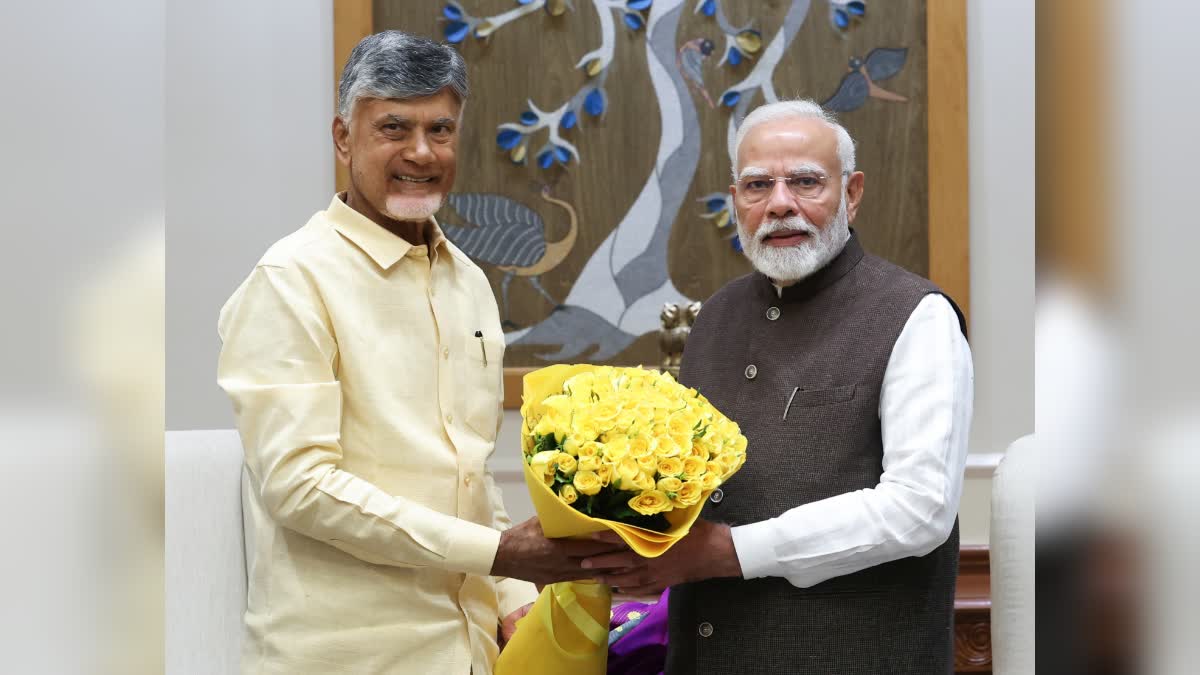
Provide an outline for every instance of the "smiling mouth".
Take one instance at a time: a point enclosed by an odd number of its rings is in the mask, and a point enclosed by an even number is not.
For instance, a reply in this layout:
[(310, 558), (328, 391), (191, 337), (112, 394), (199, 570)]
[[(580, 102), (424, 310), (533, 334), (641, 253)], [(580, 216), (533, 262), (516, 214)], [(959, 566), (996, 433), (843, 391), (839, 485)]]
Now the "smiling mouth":
[(422, 178), (399, 175), (394, 176), (394, 178), (399, 181), (419, 184), (433, 182), (436, 178), (432, 176)]

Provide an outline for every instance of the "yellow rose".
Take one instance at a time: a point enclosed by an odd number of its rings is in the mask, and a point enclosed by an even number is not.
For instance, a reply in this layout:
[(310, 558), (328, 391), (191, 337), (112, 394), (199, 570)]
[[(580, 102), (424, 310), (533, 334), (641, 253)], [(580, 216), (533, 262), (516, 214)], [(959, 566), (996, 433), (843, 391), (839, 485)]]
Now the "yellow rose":
[(639, 459), (646, 457), (653, 456), (655, 451), (655, 447), (651, 440), (645, 436), (639, 436), (629, 440), (629, 452), (632, 457)]
[(545, 436), (556, 435), (556, 429), (549, 415), (541, 418), (534, 428), (533, 433), (538, 436)]
[(575, 488), (569, 484), (565, 484), (560, 487), (558, 496), (559, 496), (561, 500), (567, 504), (572, 504), (578, 499), (578, 494)]
[(672, 436), (677, 437), (686, 435), (690, 437), (693, 433), (693, 427), (694, 421), (690, 419), (684, 414), (678, 413), (670, 416), (667, 422), (668, 431)]
[(636, 489), (643, 491), (655, 490), (656, 482), (652, 471), (640, 473), (637, 478), (634, 479), (633, 484)]
[(628, 455), (630, 446), (628, 438), (624, 436), (615, 436), (604, 444), (604, 456), (611, 461), (619, 461)]
[(589, 441), (594, 441), (599, 437), (600, 433), (597, 426), (594, 421), (585, 416), (578, 416), (572, 426), (572, 433), (581, 443), (585, 443)]
[(669, 494), (678, 492), (683, 487), (683, 482), (679, 478), (671, 477), (667, 477), (659, 480), (656, 486), (658, 490)]
[(745, 453), (748, 443), (746, 437), (737, 432), (736, 424), (734, 425), (735, 433), (739, 434), (733, 439), (732, 450), (738, 453)]
[(614, 466), (611, 464), (602, 464), (596, 471), (598, 477), (600, 478), (602, 485), (606, 487), (610, 485), (614, 472)]
[(593, 471), (583, 471), (581, 470), (576, 472), (573, 478), (573, 485), (581, 494), (588, 495), (594, 495), (598, 493), (602, 487), (601, 481), (598, 475)]
[(667, 457), (659, 460), (657, 464), (657, 470), (660, 475), (665, 476), (678, 476), (683, 473), (683, 461), (676, 457)]
[(568, 436), (563, 442), (562, 448), (564, 452), (570, 455), (577, 455), (581, 443), (575, 436)]
[(551, 450), (536, 453), (530, 459), (529, 463), (537, 472), (554, 474), (555, 460), (560, 453), (556, 451)]
[(598, 470), (601, 465), (600, 459), (595, 456), (581, 458), (578, 462), (578, 469), (581, 471), (590, 471), (594, 472)]
[(605, 448), (605, 446), (593, 440), (580, 444), (578, 451), (578, 456), (580, 459), (589, 458), (599, 458), (602, 454)]
[(629, 500), (628, 505), (635, 511), (643, 515), (653, 515), (664, 511), (670, 508), (670, 500), (663, 492), (655, 490), (651, 490), (645, 492), (640, 495)]
[(598, 427), (610, 427), (621, 411), (617, 403), (611, 400), (603, 400), (590, 407), (589, 414)]
[(685, 480), (690, 480), (698, 478), (703, 475), (706, 469), (706, 461), (698, 457), (687, 457), (682, 462), (682, 474)]
[(701, 484), (704, 490), (712, 490), (719, 486), (722, 482), (719, 472), (714, 472), (710, 470), (710, 471), (704, 474), (701, 479)]
[(658, 459), (653, 455), (649, 455), (638, 458), (635, 460), (643, 472), (653, 473), (657, 470), (658, 464)]
[(569, 454), (560, 451), (555, 457), (553, 462), (557, 469), (568, 475), (573, 474), (577, 468), (577, 462), (575, 458)]
[(716, 460), (723, 468), (722, 475), (738, 465), (738, 456), (732, 452), (726, 452), (718, 456)]
[(685, 481), (676, 493), (674, 499), (672, 500), (673, 506), (686, 508), (695, 505), (700, 501), (703, 489), (703, 485), (698, 481)]
[(691, 434), (685, 435), (672, 435), (672, 438), (679, 447), (682, 454), (686, 454), (690, 453), (693, 447), (693, 440)]
[(710, 444), (698, 443), (692, 446), (688, 453), (688, 456), (697, 458), (705, 462), (709, 461), (711, 457)]
[(667, 457), (676, 457), (682, 454), (682, 450), (679, 445), (674, 439), (666, 435), (664, 435), (657, 438), (656, 449), (656, 453), (660, 458)]
[(616, 464), (616, 475), (622, 480), (628, 482), (634, 481), (641, 473), (641, 469), (638, 465), (636, 460), (631, 457), (626, 457)]

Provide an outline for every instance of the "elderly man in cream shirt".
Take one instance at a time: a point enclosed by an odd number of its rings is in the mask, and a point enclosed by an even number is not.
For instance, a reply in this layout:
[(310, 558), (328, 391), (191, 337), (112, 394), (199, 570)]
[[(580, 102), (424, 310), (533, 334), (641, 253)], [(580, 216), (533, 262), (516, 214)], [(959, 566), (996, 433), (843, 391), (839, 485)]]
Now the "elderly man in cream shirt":
[(534, 584), (590, 577), (579, 565), (583, 557), (613, 550), (612, 543), (548, 541), (535, 518), (512, 528), (486, 464), (500, 425), (503, 342), (496, 303), (484, 273), (444, 237), (433, 217), (453, 185), (462, 109), (468, 93), (465, 65), (455, 49), (395, 31), (368, 36), (352, 51), (339, 85), (339, 111), (331, 128), (338, 158), (349, 167), (352, 185), (300, 229), (272, 246), (222, 309), (218, 327), (223, 342), (217, 379), (232, 400), (246, 453), (244, 489), (249, 584), (243, 672), (256, 674), (341, 673), (486, 674), (536, 594)]

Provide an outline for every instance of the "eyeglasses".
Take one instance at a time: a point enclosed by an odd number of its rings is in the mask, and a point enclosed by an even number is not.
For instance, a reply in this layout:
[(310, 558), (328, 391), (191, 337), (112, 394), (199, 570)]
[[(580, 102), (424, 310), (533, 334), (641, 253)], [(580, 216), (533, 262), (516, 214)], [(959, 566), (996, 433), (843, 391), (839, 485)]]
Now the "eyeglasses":
[[(803, 171), (785, 176), (776, 177), (766, 176), (748, 176), (740, 180), (737, 184), (738, 195), (748, 204), (754, 204), (768, 199), (775, 187), (776, 183), (782, 181), (796, 198), (811, 200), (820, 198), (824, 194), (830, 178), (827, 174), (814, 171)], [(847, 176), (850, 172), (843, 172), (842, 176)]]

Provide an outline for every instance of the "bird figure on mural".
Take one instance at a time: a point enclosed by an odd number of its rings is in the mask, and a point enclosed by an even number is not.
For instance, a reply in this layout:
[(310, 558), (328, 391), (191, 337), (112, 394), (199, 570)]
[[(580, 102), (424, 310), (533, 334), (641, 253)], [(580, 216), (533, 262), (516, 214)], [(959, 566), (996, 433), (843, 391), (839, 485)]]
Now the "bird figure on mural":
[(704, 62), (714, 49), (713, 41), (703, 38), (696, 38), (683, 44), (678, 51), (677, 58), (677, 68), (689, 85), (698, 90), (711, 108), (715, 107), (714, 103), (704, 85), (702, 67)]
[(826, 109), (835, 112), (848, 112), (858, 109), (871, 97), (889, 101), (906, 102), (907, 98), (878, 86), (875, 82), (887, 79), (899, 73), (905, 64), (907, 56), (907, 48), (878, 48), (873, 50), (863, 60), (853, 56), (849, 61), (848, 72), (842, 79), (837, 91), (821, 105)]
[(557, 309), (561, 306), (541, 285), (539, 277), (555, 268), (564, 261), (574, 247), (578, 237), (578, 219), (576, 211), (571, 204), (550, 196), (550, 186), (543, 186), (540, 192), (542, 199), (568, 211), (569, 222), (566, 234), (556, 241), (547, 241), (545, 223), (537, 212), (525, 205), (497, 194), (476, 193), (450, 194), (447, 199), (461, 219), (471, 225), (463, 226), (443, 224), (442, 229), (449, 239), (475, 261), (490, 264), (504, 274), (501, 284), (503, 316), (502, 325), (506, 328), (517, 327), (510, 319), (508, 292), (513, 277), (524, 277), (549, 302)]

